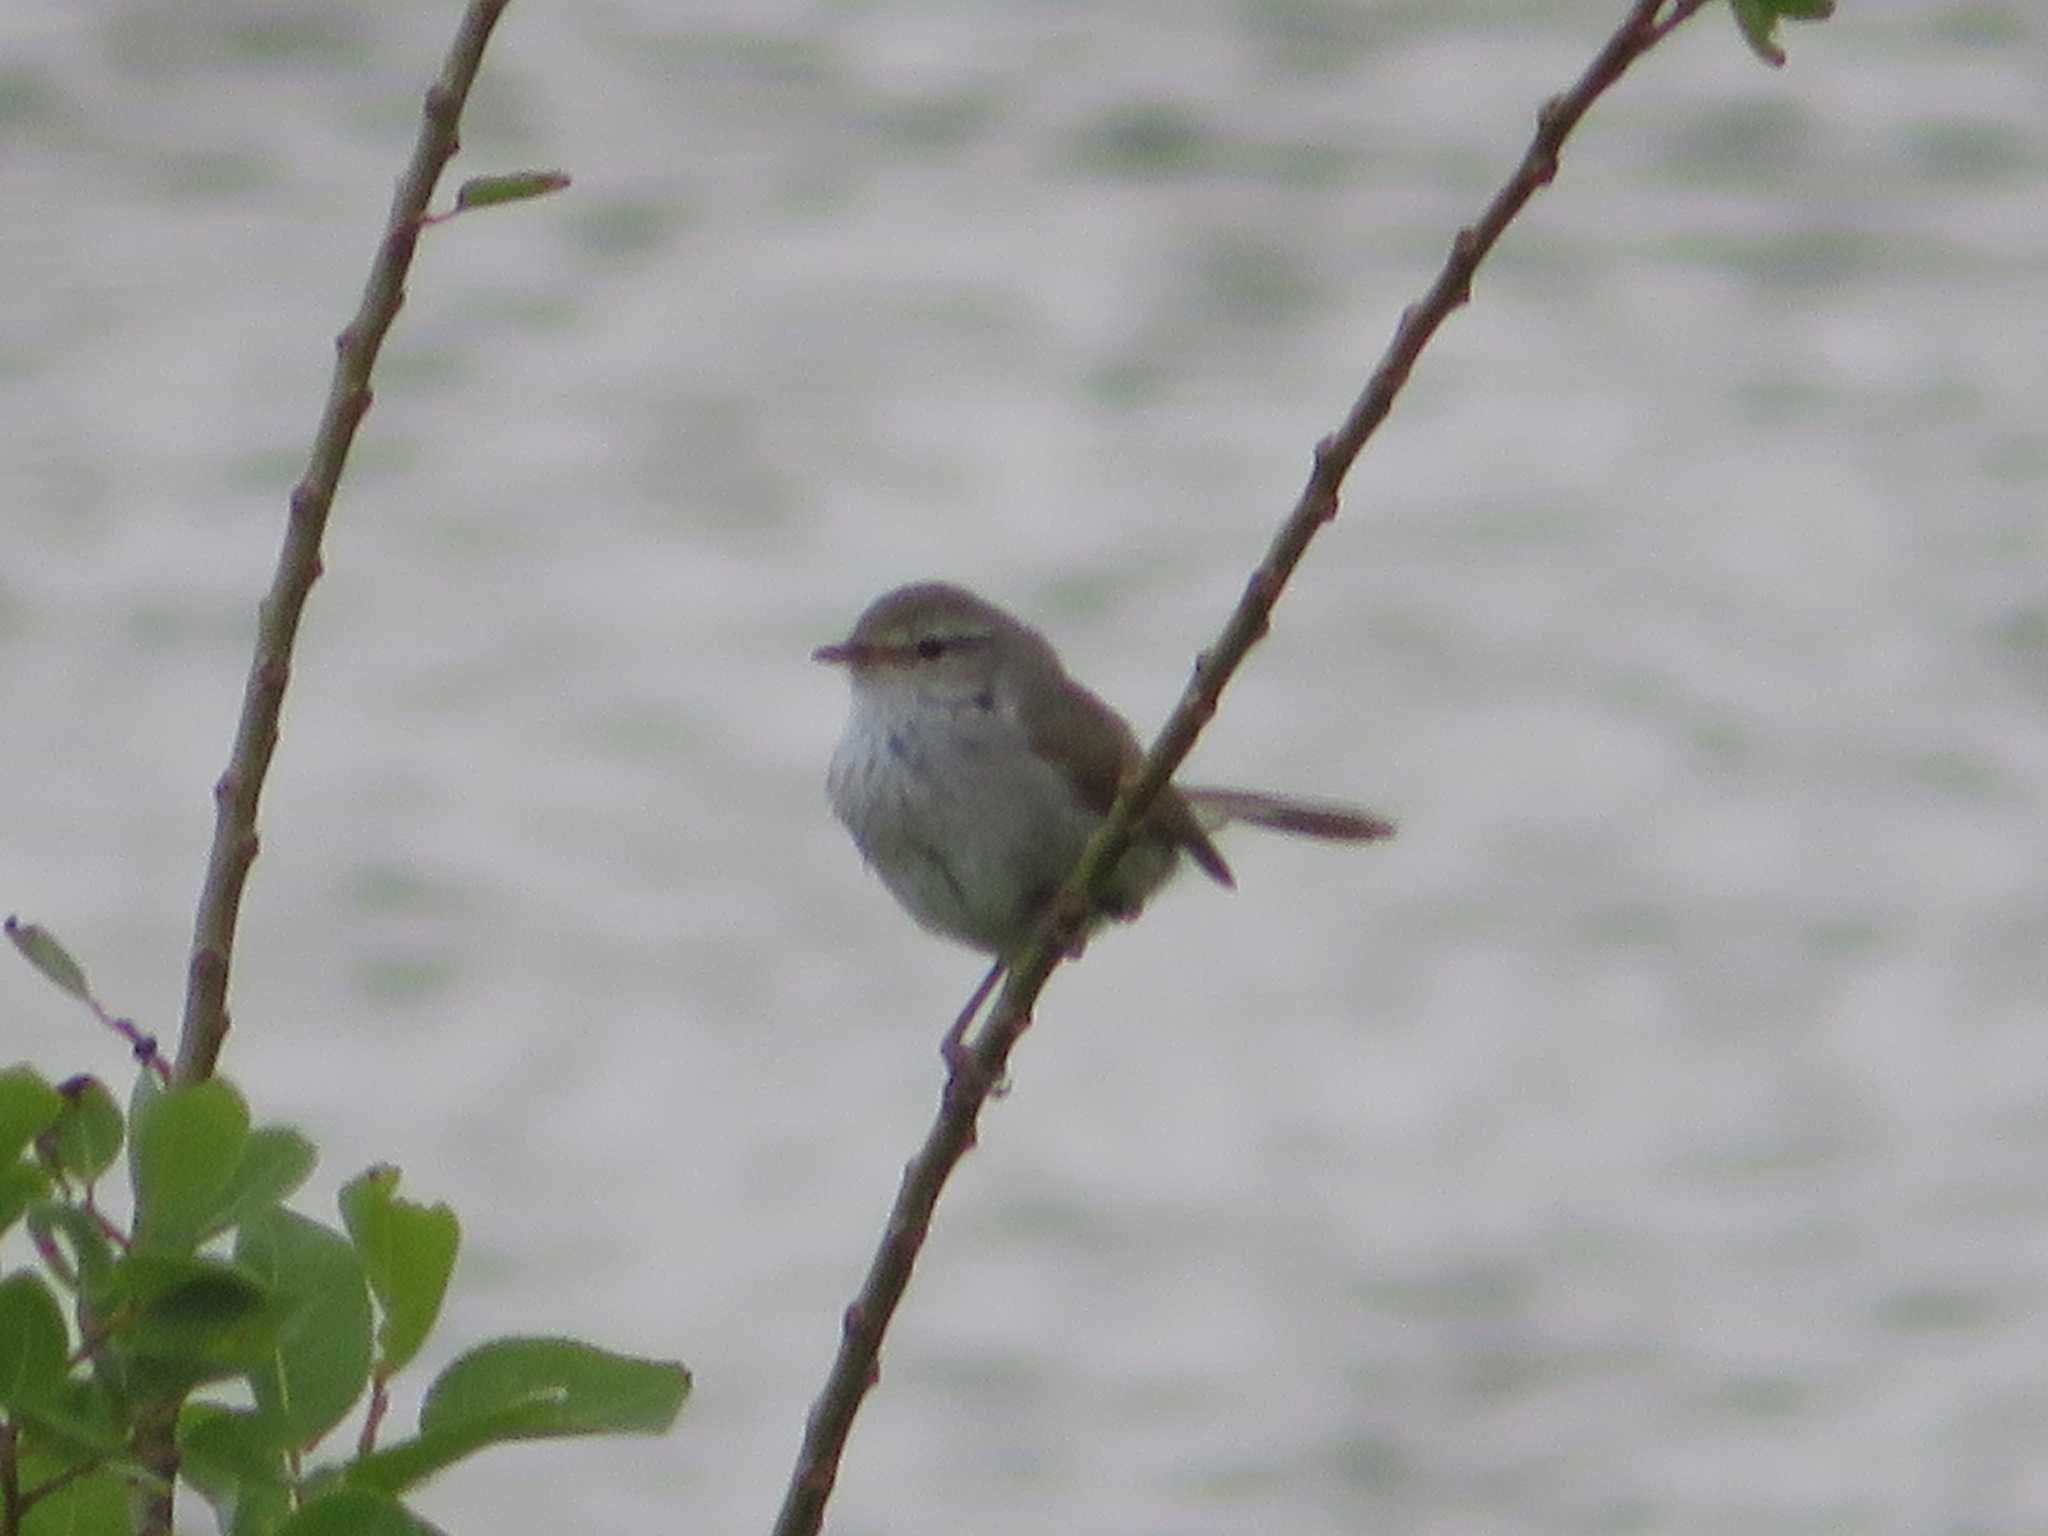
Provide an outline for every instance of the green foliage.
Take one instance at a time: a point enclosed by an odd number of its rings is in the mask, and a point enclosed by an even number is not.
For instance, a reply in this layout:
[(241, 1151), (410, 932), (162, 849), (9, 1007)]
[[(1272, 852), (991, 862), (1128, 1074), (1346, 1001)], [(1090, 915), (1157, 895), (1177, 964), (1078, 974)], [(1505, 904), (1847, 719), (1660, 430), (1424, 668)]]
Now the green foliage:
[[(689, 1390), (681, 1365), (620, 1355), (568, 1339), (508, 1338), (485, 1343), (452, 1362), (426, 1390), (416, 1433), (377, 1449), (387, 1381), (417, 1357), (440, 1313), (460, 1245), (460, 1225), (449, 1207), (401, 1198), (398, 1169), (373, 1167), (343, 1187), (336, 1226), (286, 1208), (316, 1162), (312, 1144), (289, 1127), (252, 1124), (247, 1100), (225, 1079), (163, 1088), (145, 1065), (124, 1116), (115, 1096), (93, 1077), (76, 1077), (54, 1088), (27, 1066), (0, 1071), (0, 1232), (19, 1223), (42, 1265), (0, 1274), (0, 1483), (20, 1489), (11, 1511), (0, 1509), (3, 1536), (123, 1536), (133, 1529), (135, 1492), (151, 1480), (139, 1457), (148, 1426), (174, 1413), (181, 1483), (209, 1503), (225, 1536), (433, 1536), (401, 1500), (439, 1470), (488, 1446), (542, 1437), (666, 1431)], [(135, 1218), (123, 1232), (93, 1202), (93, 1183), (116, 1163), (125, 1143)], [(308, 1451), (360, 1409), (367, 1420), (346, 1454), (309, 1466)]]
[(126, 1478), (110, 1469), (98, 1469), (64, 1480), (68, 1468), (32, 1450), (24, 1450), (20, 1456), (24, 1494), (41, 1493), (21, 1523), (22, 1536), (93, 1536), (97, 1533), (126, 1530), (128, 1524), (130, 1491)]
[(567, 188), (572, 180), (567, 173), (557, 170), (540, 170), (470, 178), (460, 185), (456, 199), (456, 208), (463, 211), (538, 197)]
[(25, 1214), (27, 1228), (44, 1262), (65, 1286), (74, 1290), (101, 1277), (113, 1263), (113, 1246), (107, 1233), (89, 1209), (65, 1199), (46, 1198), (31, 1202)]
[(367, 1488), (343, 1486), (313, 1498), (279, 1528), (279, 1536), (433, 1536), (433, 1528), (410, 1513), (397, 1499), (386, 1493)]
[(67, 1080), (58, 1090), (64, 1101), (63, 1112), (40, 1144), (55, 1173), (91, 1185), (111, 1167), (124, 1143), (124, 1125), (119, 1105), (111, 1091), (95, 1077), (83, 1076)]
[(38, 1165), (25, 1159), (16, 1159), (13, 1163), (0, 1164), (0, 1236), (13, 1226), (33, 1202), (44, 1193), (48, 1185), (48, 1177)]
[(230, 1188), (240, 1166), (250, 1130), (248, 1105), (227, 1081), (216, 1078), (172, 1088), (162, 1088), (146, 1072), (139, 1076), (130, 1111), (129, 1163), (136, 1200), (136, 1246), (189, 1253), (225, 1216)]
[(362, 1261), (347, 1239), (335, 1230), (275, 1205), (241, 1227), (235, 1246), (237, 1259), (265, 1278), (275, 1294), (291, 1298), (289, 1322), (271, 1355), (249, 1377), (259, 1411), (278, 1446), (311, 1444), (335, 1426), (361, 1396), (369, 1381), (372, 1321), (371, 1304)]
[(311, 1142), (293, 1128), (265, 1125), (250, 1132), (239, 1161), (222, 1194), (220, 1208), (208, 1230), (210, 1236), (235, 1228), (280, 1205), (307, 1180), (317, 1161), (317, 1153)]
[(34, 1273), (18, 1272), (0, 1280), (0, 1408), (20, 1408), (57, 1393), (66, 1375), (67, 1335), (61, 1311), (51, 1289)]
[(119, 1258), (82, 1289), (86, 1312), (107, 1334), (110, 1352), (102, 1364), (127, 1391), (158, 1395), (180, 1393), (201, 1382), (244, 1375), (261, 1365), (273, 1348), (285, 1321), (285, 1308), (260, 1279), (237, 1266), (215, 1259), (152, 1253), (136, 1248)]
[(1822, 21), (1833, 15), (1835, 0), (1731, 0), (1732, 9), (1745, 41), (1761, 60), (1775, 67), (1783, 67), (1787, 57), (1775, 39), (1779, 23), (1784, 20), (1803, 21)]
[(82, 1001), (90, 1001), (91, 994), (83, 968), (53, 935), (37, 924), (23, 922), (11, 914), (4, 922), (4, 932), (24, 957), (47, 979), (69, 995)]
[(687, 1389), (687, 1373), (662, 1365), (612, 1354), (568, 1339), (505, 1339), (478, 1347), (453, 1362), (430, 1387), (420, 1413), (423, 1432), (504, 1415), (516, 1415), (522, 1424), (521, 1439), (573, 1435), (607, 1430), (656, 1432), (673, 1418)]
[(605, 1433), (661, 1433), (671, 1423), (689, 1390), (690, 1376), (681, 1365), (617, 1355), (571, 1339), (502, 1339), (479, 1347), (452, 1363), (432, 1384), (421, 1407), (419, 1435), (360, 1460), (350, 1475), (353, 1482), (401, 1493), (427, 1476), (485, 1446), (517, 1440)]
[(295, 1494), (291, 1460), (275, 1438), (274, 1426), (253, 1410), (229, 1408), (213, 1401), (186, 1402), (176, 1427), (182, 1477), (212, 1506), (224, 1532), (266, 1532), (276, 1530), (293, 1513)]
[(12, 1159), (20, 1154), (32, 1140), (56, 1122), (64, 1107), (63, 1097), (30, 1067), (19, 1065), (0, 1072), (0, 1160)]
[(455, 1213), (444, 1204), (425, 1206), (397, 1197), (398, 1169), (380, 1166), (364, 1173), (342, 1189), (339, 1202), (348, 1232), (360, 1255), (382, 1314), (377, 1338), (379, 1375), (384, 1378), (403, 1368), (417, 1351), (440, 1310), (461, 1238)]

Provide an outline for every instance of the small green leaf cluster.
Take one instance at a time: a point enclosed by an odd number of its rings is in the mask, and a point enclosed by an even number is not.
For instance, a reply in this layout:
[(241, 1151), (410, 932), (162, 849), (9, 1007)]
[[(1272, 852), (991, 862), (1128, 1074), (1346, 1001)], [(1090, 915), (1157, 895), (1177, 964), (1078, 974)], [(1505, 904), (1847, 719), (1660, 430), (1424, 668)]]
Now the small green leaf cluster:
[[(181, 1479), (211, 1505), (226, 1536), (306, 1536), (323, 1531), (428, 1533), (402, 1499), (440, 1469), (491, 1444), (530, 1438), (666, 1430), (689, 1388), (680, 1364), (628, 1357), (565, 1338), (505, 1338), (459, 1356), (426, 1389), (415, 1433), (379, 1447), (388, 1381), (417, 1355), (441, 1309), (461, 1239), (453, 1211), (400, 1197), (396, 1168), (374, 1167), (343, 1187), (338, 1227), (286, 1208), (315, 1165), (314, 1147), (290, 1127), (252, 1124), (246, 1099), (222, 1078), (166, 1088), (142, 1070), (126, 1113), (99, 1080), (82, 1076), (54, 1086), (29, 1067), (0, 1070), (0, 1238), (21, 1226), (41, 1264), (0, 1272), (0, 1536), (84, 1536), (130, 1532), (137, 1497), (161, 1486), (137, 1453), (146, 1428), (174, 1422)], [(94, 1190), (126, 1148), (134, 1215), (125, 1232), (100, 1210)], [(310, 1451), (362, 1403), (365, 1419), (349, 1456), (309, 1466)]]

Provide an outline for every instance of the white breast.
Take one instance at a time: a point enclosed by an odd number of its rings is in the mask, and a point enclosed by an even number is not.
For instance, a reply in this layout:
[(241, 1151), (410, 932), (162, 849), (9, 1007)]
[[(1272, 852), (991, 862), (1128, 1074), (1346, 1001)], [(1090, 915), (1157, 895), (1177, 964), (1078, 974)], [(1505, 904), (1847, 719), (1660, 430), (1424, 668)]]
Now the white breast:
[(1020, 725), (998, 702), (967, 699), (948, 704), (887, 681), (857, 683), (849, 718), (827, 775), (831, 803), (867, 859), (902, 905), (925, 927), (989, 953), (1003, 953), (1024, 940), (1038, 906), (1071, 868), (1095, 822), (1075, 806), (1066, 779), (1031, 753)]

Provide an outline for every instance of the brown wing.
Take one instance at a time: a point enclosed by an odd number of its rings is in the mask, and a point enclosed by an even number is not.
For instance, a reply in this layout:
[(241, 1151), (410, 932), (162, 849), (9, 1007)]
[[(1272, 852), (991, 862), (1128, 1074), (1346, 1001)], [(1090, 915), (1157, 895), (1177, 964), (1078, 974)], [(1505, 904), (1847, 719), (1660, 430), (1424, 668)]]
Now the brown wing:
[[(1143, 755), (1135, 736), (1119, 714), (1094, 693), (1067, 678), (1063, 687), (1035, 689), (1023, 722), (1033, 749), (1064, 763), (1080, 804), (1098, 815), (1106, 815), (1124, 783), (1137, 771)], [(1141, 834), (1185, 849), (1206, 873), (1226, 888), (1235, 884), (1230, 870), (1182, 796), (1170, 786), (1156, 798), (1140, 829)]]

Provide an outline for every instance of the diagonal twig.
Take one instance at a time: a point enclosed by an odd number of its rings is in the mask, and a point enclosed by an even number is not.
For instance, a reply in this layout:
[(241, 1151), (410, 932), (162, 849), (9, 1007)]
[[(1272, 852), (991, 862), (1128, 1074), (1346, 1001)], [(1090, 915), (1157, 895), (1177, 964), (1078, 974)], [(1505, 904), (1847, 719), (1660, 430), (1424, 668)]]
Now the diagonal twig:
[(1426, 295), (1405, 310), (1390, 342), (1340, 427), (1317, 444), (1309, 480), (1247, 583), (1245, 593), (1154, 743), (1054, 903), (1036, 939), (1012, 967), (990, 1017), (971, 1045), (971, 1063), (950, 1074), (938, 1114), (905, 1174), (861, 1288), (844, 1315), (841, 1340), (824, 1386), (811, 1409), (773, 1536), (809, 1536), (819, 1530), (858, 1407), (878, 1376), (881, 1343), (908, 1281), (944, 1183), (975, 1139), (978, 1113), (1027, 1025), (1037, 996), (1071, 945), (1130, 840), (1131, 829), (1182, 762), (1216, 708), (1222, 689), (1268, 626), (1270, 611), (1316, 533), (1337, 515), (1340, 485), (1364, 445), (1386, 417), (1420, 353), (1443, 322), (1468, 300), (1475, 271), (1516, 216), (1556, 174), (1561, 146), (1592, 105), (1640, 57), (1701, 8), (1707, 0), (1633, 0), (1624, 18), (1570, 89), (1544, 103), (1523, 159), (1474, 223), (1460, 230)]
[(321, 572), (320, 544), (354, 434), (372, 402), (370, 378), (381, 345), (404, 300), (406, 278), (434, 185), (458, 148), (458, 122), (490, 36), (509, 0), (470, 0), (440, 74), (429, 89), (412, 156), (397, 186), (357, 313), (338, 336), (331, 384), (304, 474), (290, 494), (288, 520), (272, 583), (259, 608), (256, 645), (226, 769), (215, 786), (215, 828), (197, 909), (177, 1064), (181, 1082), (211, 1076), (228, 1028), (226, 1001), (241, 897), (258, 848), (257, 813), (261, 792), (278, 736), (278, 724), (300, 618), (310, 589)]
[[(353, 438), (372, 401), (370, 378), (381, 345), (404, 300), (404, 284), (433, 187), (458, 148), (458, 122), (490, 37), (509, 0), (469, 0), (441, 70), (425, 97), (423, 117), (410, 160), (398, 183), (357, 312), (337, 338), (333, 376), (304, 474), (290, 494), (287, 525), (271, 585), (259, 608), (255, 649), (226, 769), (215, 786), (215, 828), (198, 902), (176, 1066), (176, 1080), (190, 1082), (212, 1076), (229, 1026), (226, 1003), (241, 896), (258, 847), (257, 814), (261, 791), (278, 738), (278, 724), (300, 619), (310, 590), (321, 571), (320, 543)], [(171, 1536), (180, 1453), (176, 1437), (180, 1394), (139, 1405), (132, 1456), (151, 1476), (137, 1501), (136, 1528), (141, 1536)]]

